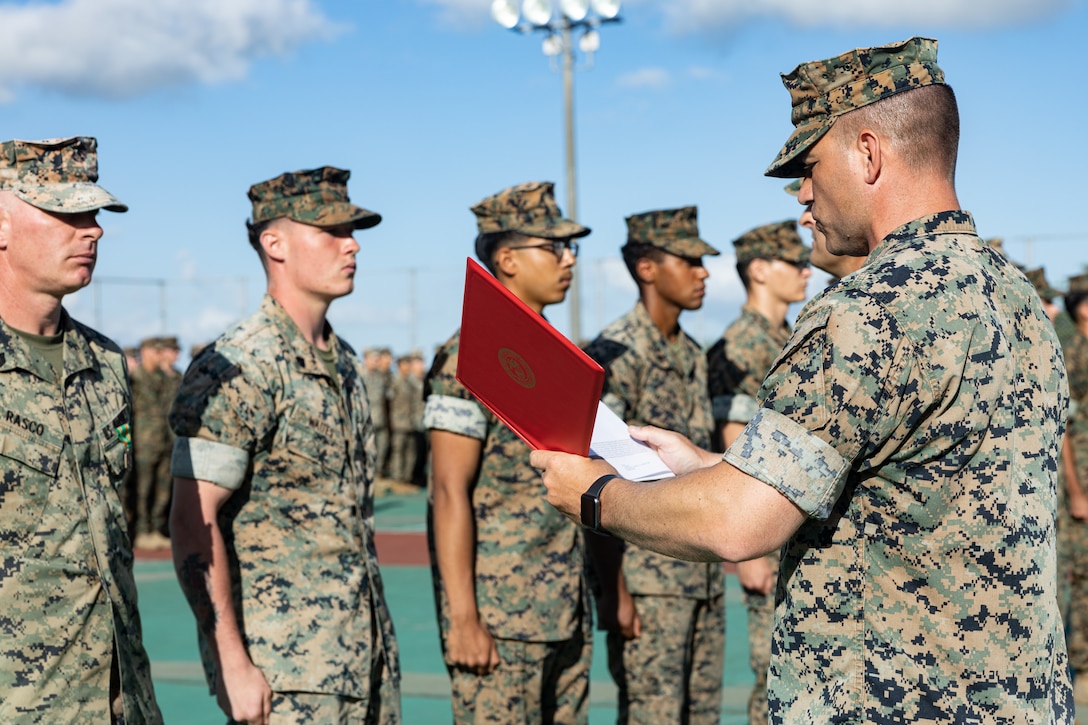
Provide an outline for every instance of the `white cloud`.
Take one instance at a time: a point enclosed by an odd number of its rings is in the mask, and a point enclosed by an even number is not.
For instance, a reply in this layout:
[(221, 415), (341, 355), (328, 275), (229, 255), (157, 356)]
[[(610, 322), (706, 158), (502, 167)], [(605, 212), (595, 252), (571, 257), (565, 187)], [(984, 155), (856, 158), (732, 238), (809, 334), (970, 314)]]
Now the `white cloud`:
[(680, 34), (697, 33), (733, 27), (755, 17), (778, 17), (804, 27), (845, 27), (868, 26), (884, 27), (919, 24), (971, 28), (1006, 26), (1049, 15), (1068, 6), (1070, 0), (988, 0), (985, 4), (975, 0), (917, 0), (907, 3), (890, 3), (873, 0), (830, 0), (815, 4), (810, 0), (765, 0), (755, 3), (750, 0), (661, 0), (659, 4), (669, 29)]
[(617, 83), (620, 87), (632, 89), (645, 88), (656, 90), (661, 90), (669, 86), (671, 82), (671, 76), (667, 70), (660, 68), (644, 68), (623, 75), (618, 78)]
[(4, 30), (4, 41), (0, 46), (0, 103), (12, 100), (17, 87), (34, 86), (65, 93), (112, 98), (128, 97), (162, 87), (193, 83), (216, 83), (244, 77), (255, 58), (285, 55), (307, 41), (331, 37), (339, 30), (310, 0), (62, 0), (56, 3), (0, 4), (0, 25)]

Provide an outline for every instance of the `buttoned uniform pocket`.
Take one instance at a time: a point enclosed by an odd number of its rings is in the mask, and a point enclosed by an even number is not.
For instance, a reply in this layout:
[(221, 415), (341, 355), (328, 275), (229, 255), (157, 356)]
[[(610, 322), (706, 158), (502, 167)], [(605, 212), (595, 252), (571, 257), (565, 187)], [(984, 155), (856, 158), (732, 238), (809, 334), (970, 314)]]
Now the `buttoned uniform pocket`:
[(97, 434), (100, 449), (109, 471), (109, 476), (114, 488), (119, 488), (131, 467), (133, 462), (131, 438), (131, 428), (127, 422), (129, 418), (127, 409), (123, 409), (119, 413), (108, 418), (113, 422), (102, 427)]
[[(101, 426), (96, 435), (102, 459), (104, 461), (110, 489), (106, 494), (106, 502), (115, 526), (121, 531), (127, 531), (128, 525), (123, 502), (126, 477), (133, 464), (133, 456), (131, 442), (131, 428), (127, 425), (128, 417), (128, 410), (123, 408), (119, 413), (107, 417), (109, 424)], [(104, 483), (104, 477), (98, 477)]]
[(288, 413), (286, 422), (283, 427), (284, 433), (283, 445), (289, 454), (321, 469), (324, 474), (339, 476), (343, 474), (346, 460), (346, 443), (339, 428), (311, 412), (303, 409), (296, 408)]
[(56, 480), (62, 456), (62, 447), (40, 436), (33, 441), (11, 431), (0, 428), (0, 546), (3, 558), (18, 557), (26, 550), (41, 524), (52, 486)]

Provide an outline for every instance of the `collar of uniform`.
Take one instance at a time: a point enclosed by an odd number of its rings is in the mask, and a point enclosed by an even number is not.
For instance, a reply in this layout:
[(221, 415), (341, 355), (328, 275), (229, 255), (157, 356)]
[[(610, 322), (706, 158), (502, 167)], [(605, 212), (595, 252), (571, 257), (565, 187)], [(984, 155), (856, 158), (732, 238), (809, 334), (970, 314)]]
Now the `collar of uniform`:
[[(678, 368), (685, 375), (689, 373), (694, 361), (693, 359), (677, 360), (675, 356), (670, 353), (670, 345), (653, 320), (641, 299), (635, 305), (634, 314), (640, 325), (644, 330), (651, 344), (651, 351), (658, 364), (663, 367), (677, 368), (679, 363), (684, 363), (683, 369)], [(677, 337), (682, 339), (685, 334), (682, 329), (678, 328)]]
[(765, 331), (772, 340), (780, 340), (783, 347), (790, 336), (791, 330), (787, 322), (776, 328), (774, 324), (764, 315), (754, 307), (744, 303), (742, 306), (742, 314), (748, 316), (751, 320)]
[(977, 230), (972, 216), (969, 212), (961, 210), (953, 210), (940, 212), (922, 217), (901, 226), (887, 235), (870, 255), (867, 265), (879, 259), (896, 247), (898, 242), (914, 240), (919, 238), (943, 234), (969, 234), (977, 237)]
[[(272, 297), (266, 294), (262, 300), (260, 310), (277, 328), (290, 349), (291, 361), (303, 374), (316, 375), (328, 378), (328, 372), (317, 356), (313, 345), (304, 338), (299, 327), (280, 304)], [(340, 368), (339, 342), (329, 323), (326, 320), (325, 329), (331, 349), (336, 353), (338, 373)]]
[(94, 356), (84, 335), (79, 334), (67, 312), (62, 309), (61, 327), (64, 332), (64, 339), (65, 351), (64, 355), (65, 377), (82, 370), (94, 368), (96, 365)]
[[(45, 359), (31, 355), (30, 346), (6, 322), (0, 319), (0, 372), (8, 372), (15, 369), (21, 369), (31, 373), (45, 381), (51, 381), (53, 376)], [(86, 341), (83, 336), (77, 333), (70, 317), (62, 307), (60, 322), (60, 329), (63, 334), (65, 370), (60, 372), (65, 379), (69, 374), (93, 367), (93, 357)]]

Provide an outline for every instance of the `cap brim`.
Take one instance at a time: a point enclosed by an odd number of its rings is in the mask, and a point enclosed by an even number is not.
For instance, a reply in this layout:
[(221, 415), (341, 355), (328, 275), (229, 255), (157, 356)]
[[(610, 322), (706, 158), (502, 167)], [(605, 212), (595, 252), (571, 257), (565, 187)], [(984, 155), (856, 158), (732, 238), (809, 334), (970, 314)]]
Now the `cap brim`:
[(322, 205), (317, 214), (311, 218), (306, 219), (296, 218), (295, 221), (319, 227), (331, 227), (346, 224), (352, 224), (355, 229), (365, 229), (378, 225), (382, 219), (380, 214), (346, 202), (335, 202)]
[(557, 221), (550, 221), (546, 223), (525, 225), (513, 230), (526, 235), (550, 239), (557, 239), (578, 238), (586, 236), (592, 232), (589, 228), (568, 219), (561, 219)]
[(689, 238), (687, 239), (671, 240), (660, 247), (668, 253), (687, 258), (696, 258), (704, 256), (716, 256), (720, 255), (720, 251), (700, 238)]
[(102, 187), (90, 182), (71, 182), (34, 186), (13, 186), (11, 190), (16, 197), (42, 210), (57, 213), (80, 213), (102, 209), (117, 212), (127, 212), (128, 207)]
[(803, 165), (803, 159), (805, 152), (821, 138), (831, 127), (833, 119), (829, 119), (822, 124), (802, 126), (795, 129), (773, 162), (765, 172), (765, 176), (783, 178), (798, 178), (804, 176)]

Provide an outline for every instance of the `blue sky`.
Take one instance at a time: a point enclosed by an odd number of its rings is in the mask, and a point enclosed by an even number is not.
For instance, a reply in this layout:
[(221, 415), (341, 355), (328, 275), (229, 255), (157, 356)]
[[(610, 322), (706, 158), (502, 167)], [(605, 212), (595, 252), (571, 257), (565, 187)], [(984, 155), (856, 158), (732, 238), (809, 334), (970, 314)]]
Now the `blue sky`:
[[(566, 206), (561, 75), (541, 52), (542, 34), (505, 31), (489, 18), (489, 0), (66, 0), (0, 2), (0, 137), (21, 139), (90, 134), (99, 138), (101, 183), (132, 207), (127, 215), (102, 213), (105, 232), (95, 284), (68, 299), (69, 311), (126, 345), (164, 331), (179, 335), (184, 346), (208, 340), (258, 304), (265, 280), (245, 236), (248, 186), (283, 172), (329, 164), (352, 170), (352, 200), (383, 215), (382, 225), (362, 232), (355, 294), (334, 303), (330, 316), (338, 332), (356, 347), (389, 344), (399, 353), (417, 345), (428, 353), (459, 324), (461, 283), (476, 229), (469, 205), (503, 187), (533, 179), (555, 180), (561, 206)], [(707, 304), (681, 321), (700, 340), (710, 342), (736, 316), (743, 295), (733, 267), (731, 240), (753, 226), (798, 216), (801, 209), (782, 190), (782, 181), (761, 176), (790, 131), (789, 98), (778, 76), (805, 61), (924, 34), (940, 41), (939, 61), (959, 98), (962, 122), (958, 185), (961, 204), (974, 214), (983, 237), (1003, 236), (1011, 257), (1030, 266), (1045, 265), (1051, 282), (1060, 287), (1088, 262), (1088, 233), (1083, 230), (1080, 155), (1088, 104), (1081, 89), (1088, 8), (1082, 0), (924, 0), (895, 4), (865, 0), (626, 0), (621, 23), (604, 27), (591, 68), (581, 56), (575, 76), (579, 219), (595, 231), (582, 242), (582, 334), (591, 335), (632, 306), (636, 293), (618, 257), (627, 215), (649, 209), (698, 204), (701, 235), (724, 252), (712, 261)], [(565, 304), (547, 311), (555, 326), (568, 332), (570, 313)]]

